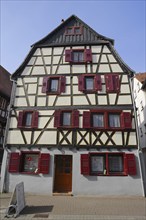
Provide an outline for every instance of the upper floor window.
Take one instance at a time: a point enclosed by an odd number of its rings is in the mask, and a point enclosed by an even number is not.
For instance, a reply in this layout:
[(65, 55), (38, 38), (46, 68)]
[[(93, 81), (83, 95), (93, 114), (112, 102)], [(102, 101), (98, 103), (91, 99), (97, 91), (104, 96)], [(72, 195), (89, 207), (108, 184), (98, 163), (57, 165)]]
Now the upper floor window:
[(99, 129), (106, 129), (111, 130), (120, 129), (131, 129), (132, 127), (131, 115), (129, 112), (113, 111), (114, 112), (107, 111), (97, 110), (94, 110), (90, 111), (84, 111), (83, 114), (83, 128), (93, 128), (98, 130)]
[(70, 27), (67, 27), (65, 31), (65, 35), (81, 35), (83, 31), (83, 27), (81, 26), (74, 26)]
[(119, 75), (117, 74), (105, 74), (105, 78), (106, 90), (108, 93), (120, 92), (120, 86)]
[(74, 50), (70, 49), (71, 50), (66, 50), (65, 53), (65, 61), (67, 62), (74, 63), (78, 64), (76, 63), (81, 63), (92, 62), (92, 54), (91, 49), (78, 49)]
[(100, 91), (102, 90), (102, 86), (101, 77), (98, 73), (98, 75), (96, 74), (81, 74), (83, 75), (79, 75), (78, 78), (79, 83), (78, 81), (79, 92), (80, 91), (87, 93), (95, 93), (96, 91)]
[(121, 123), (120, 122), (120, 114), (118, 114), (110, 113), (108, 116), (109, 122), (108, 120), (109, 124), (109, 127), (112, 128), (119, 128)]
[(38, 117), (39, 113), (36, 111), (20, 111), (18, 117), (18, 122), (17, 127), (22, 129), (23, 128), (27, 129), (36, 128), (38, 127)]
[(78, 128), (79, 126), (79, 111), (77, 110), (56, 110), (54, 116), (54, 127), (63, 128)]
[(42, 93), (46, 93), (50, 95), (54, 95), (59, 94), (63, 92), (65, 92), (66, 79), (65, 76), (47, 76), (43, 78)]

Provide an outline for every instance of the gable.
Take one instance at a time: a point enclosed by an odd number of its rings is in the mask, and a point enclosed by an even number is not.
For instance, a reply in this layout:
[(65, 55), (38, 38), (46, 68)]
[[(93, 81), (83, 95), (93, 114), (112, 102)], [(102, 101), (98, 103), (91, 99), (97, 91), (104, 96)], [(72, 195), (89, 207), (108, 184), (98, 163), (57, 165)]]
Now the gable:
[[(101, 35), (96, 32), (81, 20), (80, 20), (77, 16), (73, 15), (59, 25), (58, 27), (45, 37), (39, 41), (32, 45), (35, 46), (51, 46), (51, 45), (55, 46), (59, 45), (82, 44), (101, 43), (104, 43), (109, 42), (112, 44), (114, 44), (114, 40)], [(80, 27), (81, 29), (81, 33), (79, 34), (66, 34), (66, 32), (67, 28), (71, 28), (74, 27)]]

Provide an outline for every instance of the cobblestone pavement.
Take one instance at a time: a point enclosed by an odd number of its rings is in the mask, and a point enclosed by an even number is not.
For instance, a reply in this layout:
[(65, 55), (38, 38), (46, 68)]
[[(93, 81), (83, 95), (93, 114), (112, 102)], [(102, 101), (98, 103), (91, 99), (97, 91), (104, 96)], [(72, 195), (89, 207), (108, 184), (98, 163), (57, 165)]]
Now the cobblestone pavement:
[[(26, 202), (26, 206), (17, 218), (19, 220), (61, 220), (146, 220), (146, 198), (142, 197), (133, 196), (129, 197), (102, 197), (80, 196), (58, 196), (36, 195), (26, 194), (25, 197)], [(5, 216), (5, 212), (10, 202), (11, 194), (1, 194), (1, 199), (0, 214), (1, 220), (7, 220)], [(13, 217), (9, 219), (17, 219)]]

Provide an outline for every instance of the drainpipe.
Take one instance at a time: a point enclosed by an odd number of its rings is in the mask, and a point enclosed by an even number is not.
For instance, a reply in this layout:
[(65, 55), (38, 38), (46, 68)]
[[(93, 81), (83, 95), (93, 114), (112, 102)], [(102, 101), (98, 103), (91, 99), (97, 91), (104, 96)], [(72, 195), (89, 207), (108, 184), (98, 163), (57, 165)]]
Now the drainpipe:
[[(144, 181), (142, 169), (143, 159), (140, 155), (141, 154), (140, 143), (139, 137), (140, 137), (138, 125), (137, 115), (136, 111), (136, 107), (134, 99), (134, 92), (132, 92), (132, 99), (134, 111), (135, 122), (136, 130), (137, 139), (138, 147), (138, 164), (139, 162), (140, 173), (142, 185), (143, 196), (145, 197), (146, 196), (145, 187), (145, 183)], [(134, 80), (134, 77), (133, 75), (130, 79), (130, 86), (133, 91)]]
[(3, 192), (7, 192), (8, 190), (8, 185), (7, 180), (8, 170), (9, 152), (10, 152), (8, 148), (7, 147), (7, 141), (9, 129), (10, 123), (10, 119), (12, 108), (14, 103), (16, 88), (16, 81), (11, 79), (11, 80), (13, 83), (12, 87), (10, 103), (8, 109), (8, 113), (6, 126), (5, 131), (3, 145), (4, 152), (3, 156), (1, 172), (1, 190), (0, 188), (1, 193)]

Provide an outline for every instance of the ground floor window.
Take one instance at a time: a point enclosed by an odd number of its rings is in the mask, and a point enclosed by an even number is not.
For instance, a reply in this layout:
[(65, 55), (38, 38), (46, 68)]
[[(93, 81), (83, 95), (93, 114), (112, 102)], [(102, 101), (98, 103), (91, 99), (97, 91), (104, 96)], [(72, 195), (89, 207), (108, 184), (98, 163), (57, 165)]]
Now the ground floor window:
[(50, 159), (50, 154), (46, 153), (41, 153), (38, 151), (23, 151), (21, 152), (13, 152), (10, 154), (9, 165), (9, 172), (12, 173), (23, 173), (32, 174), (36, 174), (40, 173), (47, 174), (49, 173)]
[(98, 175), (113, 176), (132, 175), (136, 175), (136, 164), (135, 155), (131, 153), (128, 154), (124, 153), (112, 152), (114, 153), (108, 152), (104, 152), (106, 153), (96, 153), (82, 154), (81, 157), (81, 174), (86, 175)]

